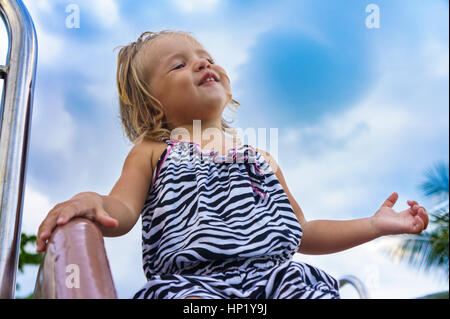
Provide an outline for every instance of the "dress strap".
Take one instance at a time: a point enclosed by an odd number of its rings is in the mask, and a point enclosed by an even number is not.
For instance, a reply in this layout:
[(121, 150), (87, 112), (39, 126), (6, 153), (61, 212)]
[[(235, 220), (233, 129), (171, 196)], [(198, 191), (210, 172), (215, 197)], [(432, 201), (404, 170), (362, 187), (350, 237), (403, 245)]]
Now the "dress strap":
[(161, 140), (169, 145), (173, 145), (174, 143), (174, 141), (168, 138), (164, 138)]

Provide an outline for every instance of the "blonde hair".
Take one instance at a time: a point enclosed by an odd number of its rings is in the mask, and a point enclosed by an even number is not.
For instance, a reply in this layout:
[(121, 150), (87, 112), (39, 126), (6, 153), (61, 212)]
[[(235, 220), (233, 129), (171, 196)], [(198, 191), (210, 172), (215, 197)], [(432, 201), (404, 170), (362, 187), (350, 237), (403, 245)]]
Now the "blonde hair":
[[(138, 52), (148, 43), (158, 37), (165, 35), (183, 35), (197, 42), (195, 38), (188, 32), (180, 31), (165, 30), (157, 32), (147, 31), (141, 34), (136, 41), (124, 46), (120, 46), (120, 50), (118, 54), (117, 79), (116, 77), (119, 98), (120, 116), (124, 131), (129, 140), (134, 144), (138, 143), (143, 139), (148, 139), (158, 141), (170, 137), (171, 132), (168, 126), (163, 106), (157, 98), (153, 96), (149, 87), (145, 80), (145, 66), (136, 57)], [(227, 121), (222, 116), (222, 130), (235, 136), (237, 131), (229, 125), (234, 121)], [(236, 107), (240, 106), (239, 102), (235, 101), (230, 94), (228, 104), (230, 103)]]

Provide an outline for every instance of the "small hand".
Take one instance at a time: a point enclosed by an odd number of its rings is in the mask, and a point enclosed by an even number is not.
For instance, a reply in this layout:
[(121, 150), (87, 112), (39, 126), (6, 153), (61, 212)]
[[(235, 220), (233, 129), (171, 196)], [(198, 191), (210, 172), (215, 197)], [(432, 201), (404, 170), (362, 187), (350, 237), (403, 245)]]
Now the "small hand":
[(398, 198), (398, 194), (394, 191), (386, 200), (377, 212), (372, 217), (372, 222), (376, 232), (379, 236), (399, 234), (407, 233), (410, 234), (419, 234), (427, 228), (429, 219), (424, 207), (418, 205), (417, 201), (408, 200), (407, 204), (411, 207), (398, 213), (392, 209)]
[(46, 250), (47, 245), (47, 241), (56, 227), (63, 225), (73, 218), (78, 217), (83, 217), (91, 220), (100, 225), (105, 227), (114, 228), (118, 226), (118, 221), (110, 216), (104, 209), (102, 203), (101, 196), (93, 192), (84, 192), (76, 195), (69, 200), (58, 204), (49, 212), (39, 227), (37, 234), (36, 251), (40, 253)]

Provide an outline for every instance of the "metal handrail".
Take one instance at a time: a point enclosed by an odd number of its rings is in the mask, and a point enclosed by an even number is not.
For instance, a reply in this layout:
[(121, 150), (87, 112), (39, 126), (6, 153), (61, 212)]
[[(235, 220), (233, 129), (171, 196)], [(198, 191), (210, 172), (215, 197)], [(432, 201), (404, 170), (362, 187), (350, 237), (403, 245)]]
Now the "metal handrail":
[(26, 162), (28, 153), (31, 124), (33, 95), (35, 82), (35, 75), (37, 60), (37, 38), (33, 22), (26, 8), (21, 0), (0, 0), (0, 15), (6, 27), (8, 35), (8, 48), (6, 65), (0, 67), (0, 78), (4, 80), (3, 95), (0, 105), (0, 230), (0, 298), (14, 298), (22, 217), (23, 198), (26, 172)]
[(368, 299), (369, 297), (367, 290), (364, 284), (360, 279), (353, 275), (346, 275), (348, 276), (344, 276), (339, 279), (339, 286), (340, 288), (347, 284), (349, 284), (353, 286), (357, 291), (361, 299)]
[(54, 229), (48, 241), (45, 254), (40, 266), (32, 299), (117, 299), (117, 296), (106, 252), (102, 233), (95, 223), (85, 218), (74, 218), (67, 223)]

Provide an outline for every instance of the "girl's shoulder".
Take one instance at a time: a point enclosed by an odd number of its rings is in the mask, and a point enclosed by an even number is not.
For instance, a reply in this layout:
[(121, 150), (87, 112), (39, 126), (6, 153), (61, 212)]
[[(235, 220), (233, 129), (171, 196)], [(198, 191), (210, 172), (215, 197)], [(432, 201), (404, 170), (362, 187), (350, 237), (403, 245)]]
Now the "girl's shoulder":
[(276, 173), (278, 170), (278, 164), (274, 157), (268, 152), (264, 150), (256, 148), (254, 148), (256, 152), (260, 154), (263, 157), (267, 164), (269, 164), (273, 172)]
[(158, 160), (168, 145), (166, 142), (162, 141), (156, 141), (145, 139), (143, 139), (134, 146), (138, 152), (142, 154), (146, 157), (150, 159), (151, 163), (152, 170), (154, 170), (156, 166)]

